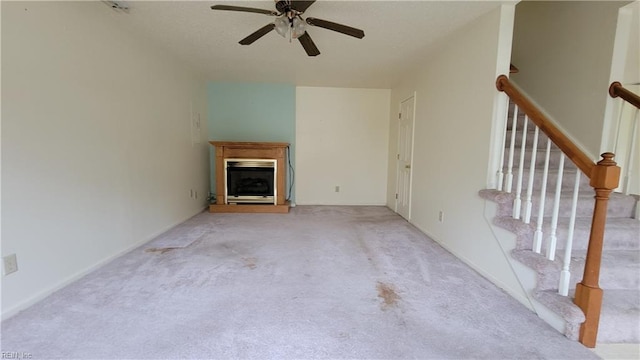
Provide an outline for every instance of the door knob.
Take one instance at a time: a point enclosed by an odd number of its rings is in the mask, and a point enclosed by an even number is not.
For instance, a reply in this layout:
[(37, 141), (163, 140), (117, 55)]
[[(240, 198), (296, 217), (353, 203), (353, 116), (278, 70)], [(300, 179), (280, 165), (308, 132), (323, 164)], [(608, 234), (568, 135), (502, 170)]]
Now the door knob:
[(409, 165), (405, 165), (406, 170), (407, 169), (410, 169), (412, 167)]

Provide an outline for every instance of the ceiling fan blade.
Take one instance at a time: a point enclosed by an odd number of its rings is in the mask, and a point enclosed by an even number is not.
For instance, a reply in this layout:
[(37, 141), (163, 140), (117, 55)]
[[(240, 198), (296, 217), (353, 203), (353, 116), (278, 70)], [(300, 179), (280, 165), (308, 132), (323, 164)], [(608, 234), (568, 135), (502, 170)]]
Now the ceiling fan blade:
[(274, 23), (270, 23), (259, 29), (245, 38), (238, 42), (242, 45), (249, 45), (273, 30), (274, 30), (275, 26), (275, 24)]
[(365, 36), (364, 31), (359, 29), (344, 25), (325, 20), (315, 18), (307, 17), (306, 20), (307, 24), (323, 28), (341, 33), (361, 39)]
[(291, 3), (291, 7), (296, 10), (302, 13), (303, 13), (317, 0), (308, 1), (304, 1), (292, 0)]
[(215, 5), (211, 6), (212, 11), (213, 10), (218, 10), (237, 11), (244, 12), (257, 13), (274, 16), (276, 16), (279, 14), (277, 12), (270, 10), (261, 9), (257, 8), (241, 7), (237, 6), (221, 5)]
[(298, 37), (298, 39), (301, 44), (306, 52), (308, 56), (316, 56), (320, 54), (320, 52), (311, 38), (307, 32), (305, 32), (302, 36)]

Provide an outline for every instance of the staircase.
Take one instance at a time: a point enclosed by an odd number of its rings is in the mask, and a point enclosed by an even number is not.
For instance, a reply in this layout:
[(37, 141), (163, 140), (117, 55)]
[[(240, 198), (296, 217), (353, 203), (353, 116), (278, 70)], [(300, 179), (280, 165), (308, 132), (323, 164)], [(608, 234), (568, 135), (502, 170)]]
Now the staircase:
[[(513, 127), (513, 110), (515, 106), (511, 104), (507, 123), (505, 155), (514, 149), (514, 156), (504, 156), (503, 172), (505, 178), (513, 177), (511, 189), (503, 185), (503, 190), (487, 189), (479, 191), (480, 196), (497, 204), (496, 216), (491, 220), (495, 226), (509, 231), (515, 235), (515, 245), (509, 251), (510, 261), (516, 262), (535, 274), (535, 279), (529, 288), (529, 299), (538, 313), (549, 313), (564, 322), (564, 332), (567, 337), (578, 341), (581, 325), (585, 320), (585, 314), (574, 302), (576, 284), (582, 281), (594, 210), (594, 189), (586, 176), (580, 176), (576, 183), (576, 175), (581, 172), (569, 159), (565, 159), (559, 148), (552, 143), (550, 147), (546, 182), (543, 181), (548, 138), (541, 130), (535, 140), (534, 124), (520, 112)], [(603, 300), (597, 335), (597, 343), (640, 343), (640, 223), (637, 212), (638, 195), (625, 195), (613, 192), (609, 197), (600, 271), (600, 286), (603, 290)], [(563, 266), (568, 280), (568, 297), (559, 294)], [(523, 284), (527, 282), (527, 270), (519, 275)], [(540, 233), (540, 243), (536, 241), (536, 230)], [(532, 182), (527, 181), (533, 168)], [(533, 147), (533, 141), (537, 141), (537, 149)], [(570, 216), (575, 206), (575, 217)], [(556, 237), (556, 246), (550, 245)], [(546, 188), (542, 197), (542, 189), (546, 183)], [(526, 209), (530, 199), (530, 212)], [(574, 240), (567, 246), (569, 237)], [(531, 158), (535, 156), (532, 166)]]

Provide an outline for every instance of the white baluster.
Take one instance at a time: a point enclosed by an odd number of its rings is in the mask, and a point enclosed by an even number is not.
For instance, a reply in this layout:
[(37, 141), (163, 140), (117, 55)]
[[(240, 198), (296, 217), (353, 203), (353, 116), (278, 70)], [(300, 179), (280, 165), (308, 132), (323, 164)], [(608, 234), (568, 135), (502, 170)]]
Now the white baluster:
[(556, 184), (556, 190), (554, 199), (554, 203), (552, 217), (550, 234), (547, 249), (547, 258), (550, 260), (554, 260), (557, 243), (557, 226), (559, 210), (560, 202), (561, 190), (563, 173), (565, 154), (560, 152), (560, 158), (558, 172), (558, 176)]
[(507, 167), (506, 184), (506, 192), (511, 193), (512, 189), (513, 175), (513, 161), (515, 146), (515, 140), (517, 129), (517, 125), (518, 109), (517, 105), (514, 105), (514, 109), (513, 114), (511, 135), (509, 153), (508, 163)]
[(544, 219), (544, 209), (546, 197), (546, 191), (547, 185), (549, 164), (550, 156), (550, 151), (551, 141), (549, 138), (547, 142), (545, 159), (543, 173), (541, 189), (540, 196), (540, 202), (538, 210), (536, 230), (534, 234), (533, 249), (534, 252), (539, 253), (541, 252), (542, 239), (543, 235), (542, 227)]
[(525, 114), (523, 128), (521, 149), (520, 154), (518, 169), (518, 177), (516, 187), (516, 193), (513, 206), (513, 218), (518, 219), (520, 218), (521, 208), (521, 197), (523, 177), (524, 165), (525, 152), (526, 148), (526, 143), (528, 127), (528, 118)]
[(576, 168), (576, 177), (573, 192), (572, 205), (567, 237), (564, 254), (562, 272), (561, 270), (559, 285), (559, 294), (563, 296), (568, 296), (570, 281), (570, 268), (572, 248), (577, 208), (580, 178), (580, 170)]
[(533, 142), (532, 153), (529, 172), (527, 192), (526, 196), (525, 205), (524, 223), (528, 224), (530, 223), (532, 207), (532, 198), (534, 183), (533, 185), (534, 180), (538, 143), (539, 133), (539, 129), (536, 125), (534, 132), (534, 137)]
[(508, 120), (509, 112), (509, 100), (508, 96), (504, 96), (504, 98), (507, 103), (506, 107), (507, 109), (506, 114), (504, 120), (504, 127), (501, 145), (500, 150), (500, 157), (499, 168), (497, 174), (497, 190), (502, 191), (504, 182), (504, 172), (503, 174), (505, 152)]

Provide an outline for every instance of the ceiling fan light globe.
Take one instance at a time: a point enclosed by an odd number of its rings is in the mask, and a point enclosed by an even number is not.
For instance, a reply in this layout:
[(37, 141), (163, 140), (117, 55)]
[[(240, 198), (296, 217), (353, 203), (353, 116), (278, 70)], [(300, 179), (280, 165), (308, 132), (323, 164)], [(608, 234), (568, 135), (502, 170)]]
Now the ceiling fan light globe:
[(306, 24), (301, 18), (297, 17), (293, 19), (292, 28), (292, 38), (296, 39), (301, 36), (306, 32)]
[(289, 28), (289, 23), (288, 19), (285, 15), (276, 19), (274, 23), (275, 25), (275, 29), (278, 34), (286, 38)]

